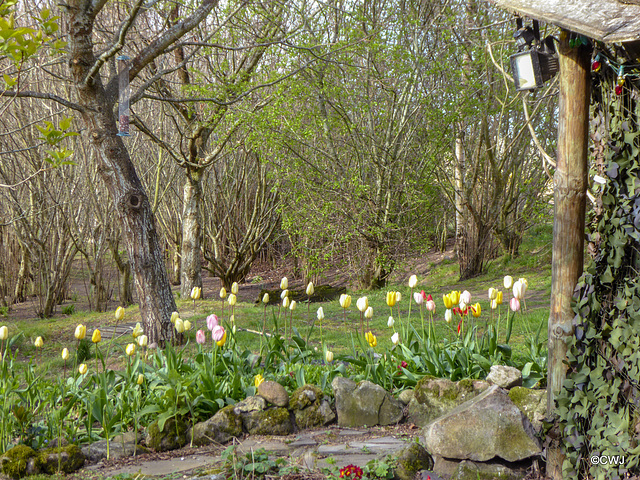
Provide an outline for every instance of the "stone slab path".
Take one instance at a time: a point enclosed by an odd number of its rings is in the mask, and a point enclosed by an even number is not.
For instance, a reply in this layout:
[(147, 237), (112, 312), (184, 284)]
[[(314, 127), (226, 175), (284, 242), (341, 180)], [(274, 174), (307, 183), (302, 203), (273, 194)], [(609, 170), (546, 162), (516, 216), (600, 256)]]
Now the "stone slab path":
[[(332, 466), (339, 468), (352, 463), (362, 466), (375, 459), (383, 459), (389, 455), (394, 455), (418, 435), (417, 429), (408, 433), (404, 431), (391, 429), (348, 429), (335, 426), (328, 428), (304, 431), (294, 435), (280, 437), (272, 436), (250, 436), (238, 442), (238, 453), (243, 454), (262, 449), (275, 456), (288, 458), (290, 463), (299, 466), (301, 470), (315, 471)], [(171, 458), (158, 459), (156, 454), (139, 456), (137, 459), (129, 458), (125, 464), (109, 466), (101, 463), (87, 467), (84, 469), (109, 477), (121, 475), (142, 475), (152, 477), (175, 477), (217, 480), (218, 475), (190, 476), (198, 472), (202, 472), (212, 468), (220, 461), (220, 455), (213, 453), (190, 453), (170, 452)]]

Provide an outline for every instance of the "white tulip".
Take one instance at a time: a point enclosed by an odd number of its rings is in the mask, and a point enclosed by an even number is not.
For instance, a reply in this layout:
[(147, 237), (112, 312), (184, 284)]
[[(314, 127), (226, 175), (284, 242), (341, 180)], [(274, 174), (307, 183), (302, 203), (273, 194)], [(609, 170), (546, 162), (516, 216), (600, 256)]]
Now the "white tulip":
[(393, 328), (395, 323), (393, 317), (389, 315), (387, 325), (389, 328)]
[(452, 311), (451, 309), (447, 309), (445, 312), (445, 321), (448, 323), (450, 323), (452, 319)]
[(507, 275), (506, 277), (505, 275), (503, 282), (505, 290), (506, 289), (510, 289), (513, 285), (513, 279), (511, 276)]
[(391, 340), (394, 345), (398, 345), (399, 343), (399, 336), (398, 332), (396, 332), (392, 335)]
[(417, 284), (417, 276), (415, 275), (411, 275), (409, 279), (409, 286), (410, 288), (414, 288)]
[(286, 290), (288, 287), (288, 281), (287, 277), (283, 277), (281, 280), (280, 287), (281, 290)]
[(364, 314), (365, 318), (370, 319), (373, 317), (373, 310), (371, 306), (370, 306), (365, 310)]
[(309, 296), (313, 295), (314, 291), (314, 287), (313, 282), (309, 282), (306, 289), (306, 294)]
[(322, 320), (325, 318), (324, 314), (323, 307), (319, 307), (317, 311), (317, 318), (318, 320)]

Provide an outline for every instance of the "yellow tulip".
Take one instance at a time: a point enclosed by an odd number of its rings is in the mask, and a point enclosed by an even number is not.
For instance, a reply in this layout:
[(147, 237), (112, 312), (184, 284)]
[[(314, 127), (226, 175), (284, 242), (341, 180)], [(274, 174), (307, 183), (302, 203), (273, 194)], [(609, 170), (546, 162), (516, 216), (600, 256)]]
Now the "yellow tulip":
[(340, 306), (345, 309), (349, 308), (351, 304), (351, 296), (346, 294), (342, 294), (339, 299)]
[(198, 287), (193, 287), (191, 292), (190, 296), (193, 300), (197, 300), (200, 298), (201, 294), (201, 289)]
[(264, 382), (265, 380), (262, 374), (257, 374), (254, 378), (254, 384), (255, 388), (258, 388), (260, 384)]
[(3, 326), (1, 327), (0, 328), (0, 341), (3, 341), (8, 339), (8, 328), (7, 326)]
[(34, 343), (35, 347), (39, 348), (43, 347), (43, 338), (40, 336), (38, 336), (35, 341)]
[(231, 287), (231, 293), (234, 293), (232, 294), (237, 295), (239, 288), (239, 286), (237, 282), (233, 282), (232, 286)]
[(116, 309), (115, 313), (115, 317), (116, 321), (121, 321), (124, 317), (125, 311), (123, 307), (121, 306), (120, 306)]
[(460, 298), (461, 292), (459, 291), (453, 291), (450, 293), (450, 297), (453, 305), (458, 305), (460, 302)]
[(84, 325), (80, 324), (76, 327), (74, 335), (76, 339), (81, 340), (85, 338), (86, 334), (86, 328)]
[(451, 309), (454, 304), (454, 303), (452, 300), (450, 295), (443, 295), (443, 302), (446, 309)]
[(146, 335), (142, 335), (138, 337), (137, 342), (139, 346), (144, 348), (145, 347), (148, 345), (148, 338)]
[(269, 294), (267, 293), (265, 293), (262, 298), (262, 302), (265, 304), (268, 304), (269, 302)]
[(143, 374), (139, 374), (137, 380), (137, 385), (142, 385), (144, 382), (144, 378), (145, 378)]
[(377, 346), (377, 339), (375, 335), (370, 331), (365, 334), (365, 338), (369, 345), (369, 346), (373, 348), (373, 347)]
[(175, 311), (174, 311), (171, 316), (171, 323), (174, 324), (179, 317), (179, 313)]
[(63, 360), (68, 360), (70, 355), (69, 352), (68, 348), (64, 348), (61, 355)]
[(288, 281), (287, 277), (283, 277), (281, 280), (280, 289), (282, 290), (286, 290), (288, 287)]
[(332, 362), (334, 358), (334, 355), (332, 351), (327, 350), (325, 355), (325, 359), (327, 363), (331, 363)]
[(87, 365), (83, 363), (79, 365), (78, 370), (81, 375), (83, 375), (87, 373), (88, 369)]
[(101, 333), (99, 329), (95, 329), (92, 335), (92, 337), (91, 339), (93, 343), (98, 343), (102, 340)]
[(235, 306), (237, 302), (237, 298), (235, 294), (234, 295), (233, 293), (229, 295), (228, 300), (228, 304), (231, 306)]
[[(143, 331), (143, 330), (140, 323), (138, 322), (134, 328), (132, 332), (132, 335), (134, 339), (142, 335)], [(173, 312), (176, 313), (177, 315), (177, 312)]]
[(184, 323), (182, 319), (178, 318), (175, 323), (175, 328), (178, 333), (182, 333), (186, 330), (185, 329)]
[(127, 345), (125, 351), (126, 355), (131, 356), (133, 356), (135, 353), (136, 345), (133, 343), (131, 343)]
[[(225, 330), (223, 337), (222, 338), (222, 339), (216, 342), (217, 346), (222, 347), (226, 342), (227, 334)], [(235, 326), (234, 327), (235, 329)]]
[(503, 293), (502, 291), (498, 291), (497, 295), (496, 300), (497, 305), (501, 305), (503, 302)]
[(223, 286), (220, 291), (219, 295), (221, 299), (225, 299), (227, 296), (227, 292), (225, 288)]
[(289, 307), (291, 311), (295, 310), (296, 306), (297, 306), (297, 302), (294, 300), (292, 300)]
[(395, 306), (396, 302), (396, 297), (395, 292), (387, 292), (386, 298), (386, 302), (389, 307), (391, 307)]
[(477, 318), (478, 317), (480, 317), (481, 313), (481, 306), (478, 302), (470, 307), (471, 309), (472, 315)]
[(192, 326), (191, 322), (189, 320), (185, 320), (187, 321), (184, 321), (184, 325), (185, 331), (187, 331), (191, 330)]
[(282, 303), (283, 308), (288, 308), (290, 304), (290, 298), (285, 296)]

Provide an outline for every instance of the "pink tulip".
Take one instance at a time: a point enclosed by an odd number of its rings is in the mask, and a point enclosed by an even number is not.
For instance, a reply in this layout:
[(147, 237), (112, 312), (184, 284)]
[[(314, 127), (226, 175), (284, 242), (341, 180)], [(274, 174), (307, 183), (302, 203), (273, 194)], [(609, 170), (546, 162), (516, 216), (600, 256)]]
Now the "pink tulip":
[[(426, 301), (430, 299), (427, 296), (427, 295), (423, 289), (420, 293), (422, 296), (425, 302)], [(430, 298), (430, 295), (429, 296)]]
[(212, 336), (214, 341), (217, 342), (223, 339), (225, 334), (225, 330), (222, 326), (218, 325), (216, 325), (212, 330)]
[(520, 302), (517, 298), (513, 297), (512, 297), (510, 301), (510, 306), (511, 310), (515, 312), (520, 310)]
[(414, 295), (414, 300), (418, 305), (422, 305), (424, 301), (424, 297), (420, 294), (422, 293), (414, 292), (413, 297)]
[(201, 345), (205, 343), (206, 340), (204, 331), (202, 330), (198, 330), (196, 334), (196, 342)]
[(434, 312), (436, 308), (436, 305), (434, 301), (432, 300), (427, 300), (425, 304), (426, 308), (429, 312)]
[(211, 331), (213, 331), (214, 327), (218, 325), (219, 324), (218, 319), (218, 317), (214, 314), (210, 314), (206, 319), (207, 328)]

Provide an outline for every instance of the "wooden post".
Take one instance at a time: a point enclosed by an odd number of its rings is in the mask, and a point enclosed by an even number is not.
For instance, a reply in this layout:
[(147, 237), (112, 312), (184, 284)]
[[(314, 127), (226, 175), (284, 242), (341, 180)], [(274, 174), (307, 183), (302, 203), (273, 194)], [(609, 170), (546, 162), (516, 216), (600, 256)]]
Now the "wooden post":
[[(590, 48), (585, 46), (569, 47), (569, 32), (562, 29), (559, 45), (559, 88), (560, 92), (559, 105), (557, 167), (554, 177), (554, 197), (555, 209), (553, 233), (552, 268), (552, 283), (548, 332), (548, 397), (547, 416), (554, 416), (555, 398), (566, 377), (566, 366), (563, 362), (567, 352), (567, 342), (573, 334), (571, 301), (576, 283), (583, 270), (587, 173), (588, 126), (591, 85), (590, 70)], [(554, 480), (561, 480), (564, 456), (558, 441), (560, 434), (556, 432), (556, 441), (550, 445), (547, 456), (547, 475)]]

